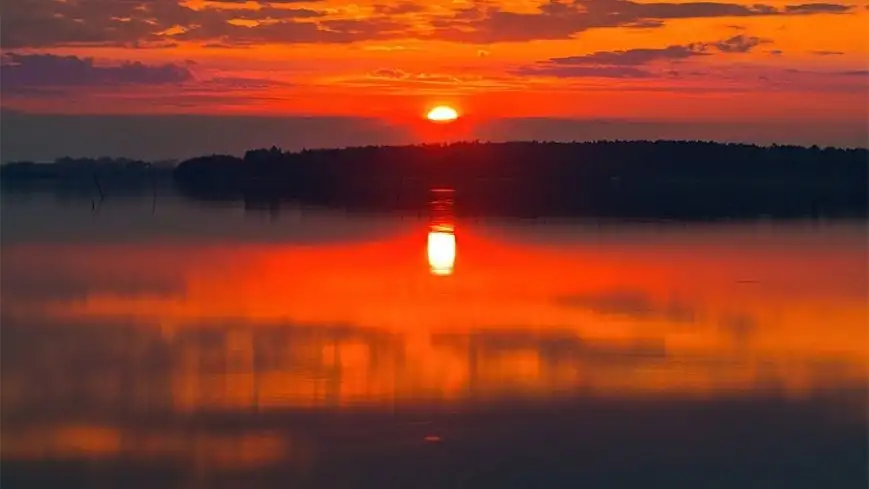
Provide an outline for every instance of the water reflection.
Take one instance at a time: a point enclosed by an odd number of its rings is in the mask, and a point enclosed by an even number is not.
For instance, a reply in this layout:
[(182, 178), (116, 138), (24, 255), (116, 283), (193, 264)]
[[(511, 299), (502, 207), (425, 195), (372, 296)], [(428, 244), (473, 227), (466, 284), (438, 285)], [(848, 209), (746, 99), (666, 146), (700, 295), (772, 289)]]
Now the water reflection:
[(427, 255), (431, 273), (437, 276), (453, 275), (456, 256), (455, 222), (453, 209), (454, 203), (454, 191), (450, 189), (433, 189), (430, 205), (431, 212), (427, 246)]
[(454, 232), (434, 231), (430, 231), (428, 235), (427, 252), (431, 273), (438, 276), (449, 275), (453, 273), (456, 254), (456, 242)]
[[(462, 401), (507, 397), (554, 396), (581, 391), (616, 397), (738, 395), (745, 392), (774, 390), (798, 396), (828, 389), (862, 385), (867, 380), (865, 277), (857, 263), (866, 262), (861, 239), (832, 253), (822, 248), (806, 248), (800, 235), (786, 234), (763, 246), (735, 245), (746, 236), (678, 244), (679, 236), (667, 245), (638, 244), (635, 237), (601, 244), (584, 240), (566, 245), (513, 243), (464, 229), (462, 270), (446, 282), (428, 279), (419, 265), (418, 231), (375, 240), (314, 247), (276, 243), (223, 246), (148, 243), (105, 246), (96, 251), (94, 245), (26, 245), (5, 247), (2, 290), (4, 339), (23, 346), (3, 353), (4, 408), (61, 403), (60, 396), (123, 401), (137, 398), (116, 375), (124, 370), (150, 393), (147, 400), (180, 410), (318, 406), (420, 402), (435, 398)], [(435, 270), (448, 270), (453, 254), (435, 255)], [(428, 250), (453, 250), (454, 242), (448, 241)]]
[[(700, 438), (709, 441), (695, 467), (725, 464), (719, 473), (732, 474), (741, 462), (725, 455), (743, 453), (747, 474), (765, 457), (793, 456), (793, 460), (815, 460), (816, 452), (793, 452), (804, 439), (832, 464), (781, 463), (793, 480), (813, 480), (813, 487), (834, 487), (818, 474), (841, 474), (853, 469), (843, 451), (863, 442), (864, 396), (869, 367), (864, 334), (867, 317), (865, 240), (862, 227), (830, 226), (819, 239), (816, 231), (775, 230), (763, 235), (748, 225), (720, 233), (672, 228), (651, 233), (597, 230), (592, 233), (543, 227), (528, 234), (488, 233), (481, 227), (463, 224), (461, 269), (443, 281), (429, 275), (453, 271), (456, 245), (452, 193), (439, 192), (427, 221), (410, 221), (402, 231), (321, 244), (249, 241), (192, 243), (155, 238), (123, 243), (14, 242), (3, 247), (0, 325), (4, 478), (10, 462), (87, 460), (92, 474), (103, 474), (99, 461), (122, 461), (142, 470), (134, 473), (158, 487), (213, 486), (208, 474), (252, 474), (297, 487), (385, 487), (375, 474), (406, 475), (405, 488), (421, 473), (434, 474), (431, 486), (451, 488), (478, 465), (462, 465), (475, 452), (488, 462), (535, 458), (521, 473), (548, 488), (566, 485), (552, 473), (612, 488), (626, 472), (607, 454), (649, 465), (636, 473), (670, 474), (664, 464), (688, 487), (703, 487), (704, 477), (684, 472)], [(512, 464), (506, 462), (485, 479), (486, 486), (509, 487)], [(421, 264), (420, 233), (428, 227), (429, 270)], [(734, 426), (766, 434), (746, 446)], [(162, 485), (153, 474), (183, 474)], [(440, 453), (426, 452), (436, 438)], [(268, 486), (260, 480), (237, 487)], [(342, 224), (323, 220), (330, 229)]]

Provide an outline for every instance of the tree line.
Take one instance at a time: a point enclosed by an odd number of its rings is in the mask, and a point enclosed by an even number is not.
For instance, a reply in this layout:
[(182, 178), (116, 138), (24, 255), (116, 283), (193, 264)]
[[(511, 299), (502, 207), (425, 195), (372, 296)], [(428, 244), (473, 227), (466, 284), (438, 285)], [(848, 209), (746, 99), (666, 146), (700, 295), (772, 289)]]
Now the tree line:
[(583, 143), (516, 142), (510, 143), (465, 143), (392, 147), (373, 146), (341, 149), (286, 152), (276, 147), (248, 151), (242, 158), (219, 154), (183, 161), (175, 170), (175, 179), (187, 193), (204, 198), (242, 198), (249, 201), (298, 201), (365, 210), (419, 209), (427, 204), (428, 189), (442, 187), (456, 189), (457, 212), (535, 217), (544, 215), (681, 218), (712, 218), (762, 216), (862, 216), (866, 214), (868, 154), (866, 149), (849, 149), (660, 141), (606, 141)]
[[(674, 218), (807, 217), (865, 217), (867, 213), (867, 182), (869, 178), (869, 150), (787, 146), (763, 146), (692, 141), (606, 141), (575, 143), (532, 142), (467, 143), (403, 146), (375, 146), (286, 152), (277, 147), (249, 150), (243, 156), (211, 155), (184, 160), (175, 167), (162, 165), (156, 170), (132, 159), (115, 162), (115, 168), (136, 176), (156, 171), (171, 174), (181, 192), (195, 199), (243, 199), (251, 203), (273, 205), (290, 201), (341, 207), (354, 210), (390, 210), (419, 209), (427, 206), (430, 188), (455, 188), (457, 213), (517, 216), (585, 216)], [(20, 179), (36, 173), (48, 178), (105, 171), (110, 162), (66, 160), (50, 165), (19, 163), (3, 166), (0, 175)], [(58, 166), (54, 171), (41, 167)]]

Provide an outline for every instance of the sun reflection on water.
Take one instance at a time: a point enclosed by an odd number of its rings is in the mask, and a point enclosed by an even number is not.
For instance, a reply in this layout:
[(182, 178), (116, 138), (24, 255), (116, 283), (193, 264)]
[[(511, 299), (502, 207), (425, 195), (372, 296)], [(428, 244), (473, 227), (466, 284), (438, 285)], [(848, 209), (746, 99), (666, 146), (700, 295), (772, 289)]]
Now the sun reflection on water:
[(431, 275), (444, 276), (452, 275), (454, 271), (456, 252), (455, 223), (453, 208), (454, 202), (452, 189), (432, 189), (433, 200), (429, 203), (431, 212), (427, 248), (427, 254)]
[(456, 254), (456, 242), (454, 233), (450, 232), (436, 231), (431, 231), (428, 235), (428, 240), (427, 251), (430, 270), (433, 275), (444, 276), (453, 274)]

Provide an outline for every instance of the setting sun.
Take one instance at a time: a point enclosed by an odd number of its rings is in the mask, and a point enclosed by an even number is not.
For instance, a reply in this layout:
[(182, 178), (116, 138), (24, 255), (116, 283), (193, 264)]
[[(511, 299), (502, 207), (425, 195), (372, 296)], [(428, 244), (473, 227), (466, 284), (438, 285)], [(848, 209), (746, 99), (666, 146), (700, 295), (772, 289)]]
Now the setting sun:
[(447, 106), (437, 106), (429, 111), (426, 116), (429, 120), (437, 122), (448, 122), (456, 120), (458, 118), (458, 114), (456, 110), (451, 107)]

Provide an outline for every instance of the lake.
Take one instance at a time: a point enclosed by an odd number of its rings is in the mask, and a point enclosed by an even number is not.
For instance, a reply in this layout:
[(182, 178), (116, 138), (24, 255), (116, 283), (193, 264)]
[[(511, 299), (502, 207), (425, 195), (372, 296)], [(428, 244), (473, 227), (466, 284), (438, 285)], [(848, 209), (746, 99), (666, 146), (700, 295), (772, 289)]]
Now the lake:
[(866, 488), (867, 385), (869, 370), (867, 233), (865, 221), (765, 221), (704, 223), (462, 218), (461, 196), (440, 189), (427, 213), (375, 214), (286, 205), (258, 210), (233, 202), (195, 202), (169, 192), (93, 201), (55, 191), (2, 194), (2, 487), (219, 487), (370, 488), (709, 487)]

